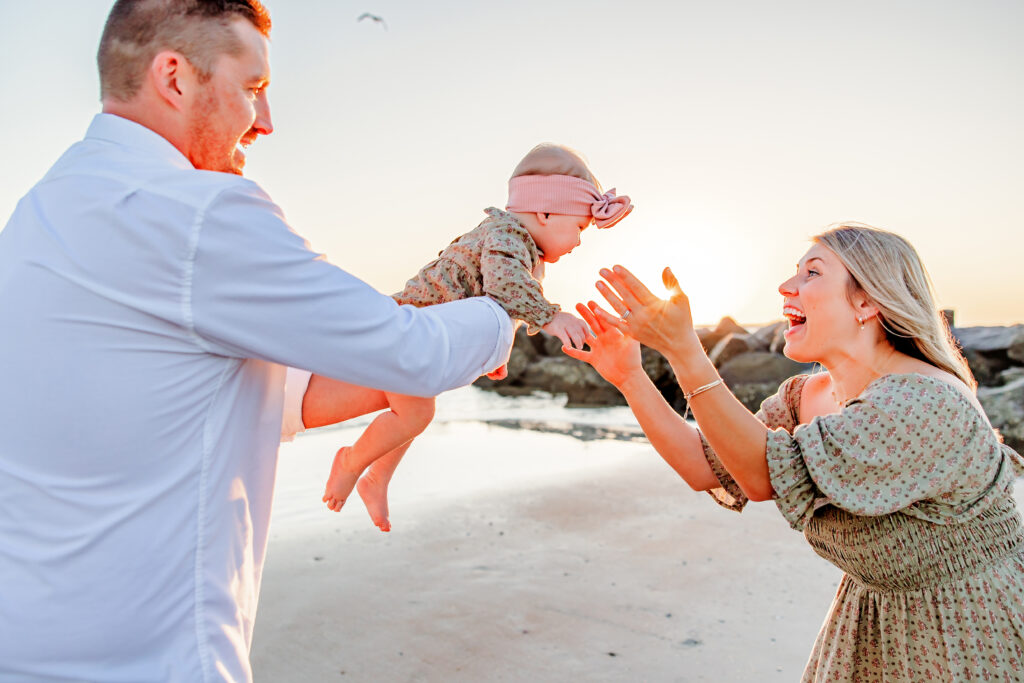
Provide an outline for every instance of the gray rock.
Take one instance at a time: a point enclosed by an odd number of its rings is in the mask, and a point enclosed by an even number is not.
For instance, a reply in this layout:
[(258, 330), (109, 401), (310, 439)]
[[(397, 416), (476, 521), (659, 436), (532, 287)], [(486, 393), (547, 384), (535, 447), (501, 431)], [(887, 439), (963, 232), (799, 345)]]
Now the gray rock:
[(1004, 385), (1009, 384), (1019, 379), (1024, 378), (1024, 367), (1018, 366), (1013, 366), (1001, 372), (997, 378), (1000, 385)]
[(731, 333), (747, 334), (748, 332), (745, 328), (738, 324), (733, 318), (727, 316), (722, 318), (716, 327), (714, 332), (721, 337)]
[(719, 367), (733, 358), (739, 355), (752, 350), (751, 345), (748, 340), (750, 335), (737, 333), (729, 333), (717, 343), (709, 355), (709, 358), (716, 367)]
[(764, 400), (777, 392), (781, 383), (767, 382), (769, 383), (761, 383), (741, 384), (730, 388), (733, 393), (740, 402), (749, 410), (753, 412), (757, 411)]
[(562, 349), (563, 344), (559, 338), (542, 331), (534, 336), (534, 343), (538, 348), (540, 355), (550, 357), (560, 357), (564, 356)]
[(1006, 444), (1020, 452), (1024, 452), (1024, 378), (1019, 378), (1001, 387), (983, 387), (978, 389), (978, 398), (994, 427), (1000, 431)]
[(1010, 347), (1018, 348), (1024, 344), (1024, 324), (1009, 326), (983, 326), (959, 328), (953, 328), (952, 333), (959, 342), (964, 351), (971, 350), (985, 353), (1000, 352), (1006, 352)]
[(707, 328), (696, 328), (696, 333), (706, 353), (710, 354), (717, 344), (724, 338), (730, 334), (747, 334), (747, 330), (741, 326), (733, 319), (727, 316), (721, 319), (715, 328), (711, 329)]
[(953, 329), (953, 334), (961, 346), (966, 359), (980, 385), (988, 386), (1001, 384), (1000, 376), (1002, 372), (1013, 365), (1024, 363), (1024, 324), (1011, 326), (984, 326)]
[(696, 334), (704, 349), (705, 353), (709, 353), (723, 336), (716, 333), (712, 330), (707, 328), (696, 328), (695, 330)]
[(568, 397), (568, 405), (624, 405), (625, 400), (614, 386), (607, 382), (591, 367), (585, 363), (570, 358), (563, 354), (561, 358), (541, 358), (529, 366), (520, 381), (523, 385), (540, 389), (554, 393), (565, 393)]
[(748, 342), (752, 351), (772, 351), (771, 347), (776, 338), (788, 327), (788, 322), (784, 320), (762, 326), (748, 336)]
[(662, 354), (655, 350), (645, 346), (641, 346), (641, 364), (646, 374), (657, 384), (667, 378), (674, 381), (674, 374), (669, 363)]
[(749, 352), (736, 357), (723, 365), (719, 370), (719, 374), (730, 388), (746, 384), (773, 384), (775, 389), (786, 379), (794, 375), (804, 372), (809, 372), (815, 364), (798, 363), (778, 354), (763, 352)]
[(1020, 335), (1007, 349), (1007, 355), (1009, 359), (1019, 364), (1024, 364), (1024, 335)]
[(1011, 362), (1004, 351), (981, 351), (973, 349), (963, 349), (963, 353), (973, 374), (980, 385), (985, 386), (994, 386), (1000, 383), (999, 377), (1002, 372), (1011, 366)]

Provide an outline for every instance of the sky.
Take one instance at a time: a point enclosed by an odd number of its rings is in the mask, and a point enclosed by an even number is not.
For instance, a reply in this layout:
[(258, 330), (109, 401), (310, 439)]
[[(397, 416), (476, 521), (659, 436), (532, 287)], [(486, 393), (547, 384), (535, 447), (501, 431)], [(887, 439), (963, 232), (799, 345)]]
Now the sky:
[[(266, 0), (273, 18), (270, 100), (276, 131), (248, 149), (246, 174), (266, 189), (313, 248), (386, 293), (395, 291), (454, 237), (475, 227), (487, 206), (504, 206), (508, 177), (520, 158), (539, 141), (565, 144), (582, 152), (601, 184), (631, 197), (637, 209), (612, 230), (587, 229), (581, 247), (546, 270), (545, 294), (565, 308), (594, 297), (597, 269), (617, 263), (632, 269), (660, 295), (660, 269), (671, 266), (691, 300), (695, 321), (708, 324), (727, 314), (749, 325), (781, 318), (778, 284), (790, 276), (813, 236), (835, 222), (855, 220), (899, 233), (914, 243), (931, 274), (940, 306), (955, 309), (957, 325), (1024, 323), (1024, 49), (1024, 3), (1015, 0), (795, 1), (521, 0), (514, 3), (470, 0)], [(68, 145), (81, 138), (99, 106), (95, 54), (110, 0), (0, 1), (0, 223)], [(386, 25), (356, 19), (365, 11), (384, 17)]]

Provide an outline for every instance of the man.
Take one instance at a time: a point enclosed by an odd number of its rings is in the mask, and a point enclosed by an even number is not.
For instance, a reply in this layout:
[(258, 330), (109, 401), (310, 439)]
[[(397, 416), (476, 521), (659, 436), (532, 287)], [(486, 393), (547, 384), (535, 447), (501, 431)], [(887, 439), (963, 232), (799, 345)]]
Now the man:
[[(508, 316), (492, 301), (480, 298), (423, 309), (403, 307), (311, 252), (260, 187), (241, 177), (245, 146), (273, 130), (267, 97), (269, 16), (258, 0), (117, 0), (98, 49), (103, 108), (80, 143), (73, 145), (19, 204), (0, 236), (0, 668), (0, 681), (250, 681), (248, 654), (264, 556), (281, 421), (285, 365), (306, 368), (321, 376), (392, 391), (428, 396), (468, 382), (505, 361), (513, 332)], [(315, 414), (317, 393), (311, 385), (304, 406)]]

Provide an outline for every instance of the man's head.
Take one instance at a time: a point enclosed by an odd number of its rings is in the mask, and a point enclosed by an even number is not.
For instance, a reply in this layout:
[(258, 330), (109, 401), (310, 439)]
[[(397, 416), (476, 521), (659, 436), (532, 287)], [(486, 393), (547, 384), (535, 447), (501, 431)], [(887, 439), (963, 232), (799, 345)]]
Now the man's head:
[(241, 173), (245, 156), (238, 147), (252, 142), (258, 135), (272, 132), (266, 88), (269, 83), (268, 37), (271, 25), (269, 15), (259, 0), (118, 0), (110, 12), (97, 54), (104, 110), (137, 121), (165, 137), (199, 169)]

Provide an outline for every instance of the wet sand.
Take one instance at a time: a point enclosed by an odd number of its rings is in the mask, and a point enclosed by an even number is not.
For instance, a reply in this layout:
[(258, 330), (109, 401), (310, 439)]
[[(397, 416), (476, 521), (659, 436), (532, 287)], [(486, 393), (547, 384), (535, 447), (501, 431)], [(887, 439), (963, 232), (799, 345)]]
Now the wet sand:
[(255, 679), (263, 682), (320, 681), (797, 681), (840, 578), (840, 572), (816, 556), (769, 503), (753, 504), (741, 515), (720, 508), (705, 494), (692, 492), (644, 442), (581, 441), (570, 436), (464, 422), (432, 425), (414, 445), (393, 482), (390, 535), (374, 528), (357, 497), (338, 515), (324, 510), (319, 500), (334, 448), (355, 439), (357, 428), (306, 435), (282, 448), (277, 494), (252, 655)]

